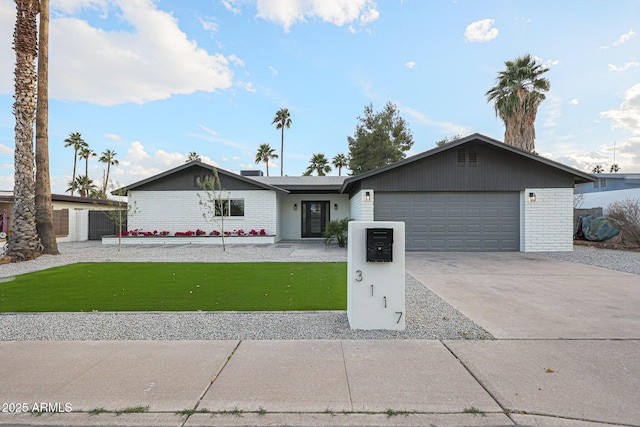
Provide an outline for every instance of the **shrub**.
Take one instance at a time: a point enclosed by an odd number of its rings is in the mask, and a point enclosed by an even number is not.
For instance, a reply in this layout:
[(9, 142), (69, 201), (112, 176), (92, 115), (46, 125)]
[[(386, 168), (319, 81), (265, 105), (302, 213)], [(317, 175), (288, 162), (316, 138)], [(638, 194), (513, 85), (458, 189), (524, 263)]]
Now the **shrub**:
[(351, 218), (344, 218), (339, 220), (334, 220), (327, 223), (323, 236), (325, 239), (325, 243), (327, 244), (331, 243), (336, 238), (339, 247), (345, 247), (347, 242), (348, 224)]
[(640, 246), (640, 198), (634, 199), (627, 198), (627, 200), (613, 203), (608, 206), (608, 210), (607, 217), (618, 223), (622, 229), (621, 234), (622, 243), (628, 246), (636, 247)]

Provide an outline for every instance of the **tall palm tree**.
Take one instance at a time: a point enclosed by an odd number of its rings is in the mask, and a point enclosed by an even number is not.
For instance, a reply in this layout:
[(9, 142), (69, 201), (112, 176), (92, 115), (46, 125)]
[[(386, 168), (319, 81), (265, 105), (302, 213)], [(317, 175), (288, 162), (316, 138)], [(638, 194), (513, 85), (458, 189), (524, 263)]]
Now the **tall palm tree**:
[[(78, 152), (83, 148), (88, 147), (88, 144), (84, 140), (79, 132), (70, 133), (68, 138), (64, 140), (65, 144), (65, 147), (74, 147), (74, 162), (72, 178), (72, 182), (74, 182), (76, 177), (77, 161), (78, 156)], [(74, 189), (71, 185), (71, 196), (73, 196)]]
[(595, 174), (596, 173), (603, 173), (604, 171), (604, 169), (601, 164), (600, 166), (599, 164), (593, 167), (591, 172)]
[(272, 159), (277, 159), (278, 155), (276, 154), (274, 149), (267, 143), (264, 143), (259, 146), (255, 158), (255, 163), (258, 164), (261, 162), (265, 162), (266, 168), (267, 176), (269, 176), (269, 161)]
[(610, 169), (610, 173), (618, 173), (620, 170), (619, 164), (615, 163), (611, 165)]
[(16, 54), (15, 77), (15, 89), (13, 110), (15, 118), (14, 189), (13, 223), (6, 253), (13, 261), (31, 259), (40, 255), (42, 247), (37, 233), (35, 215), (35, 194), (33, 140), (33, 130), (35, 117), (36, 97), (36, 89), (35, 84), (37, 80), (35, 62), (37, 55), (37, 29), (36, 18), (39, 11), (39, 2), (35, 0), (16, 0), (17, 14), (14, 35), (14, 47)]
[(90, 157), (95, 157), (97, 154), (90, 148), (88, 146), (82, 147), (78, 153), (78, 157), (79, 157), (85, 160), (85, 177), (89, 178), (88, 177), (88, 162)]
[(308, 167), (303, 175), (307, 176), (311, 175), (315, 171), (318, 176), (324, 176), (333, 169), (329, 166), (329, 161), (324, 154), (320, 153), (313, 154)]
[(505, 125), (504, 143), (511, 145), (529, 152), (533, 152), (535, 148), (535, 121), (538, 107), (545, 98), (544, 92), (550, 90), (550, 81), (542, 76), (549, 69), (538, 63), (528, 54), (511, 61), (505, 61), (506, 70), (498, 72), (495, 86), (486, 92), (488, 102), (493, 101), (495, 114), (502, 119)]
[(333, 167), (334, 165), (337, 169), (338, 167), (339, 176), (341, 176), (341, 170), (342, 168), (347, 166), (348, 164), (348, 159), (345, 154), (341, 153), (340, 153), (333, 157), (332, 161)]
[(110, 149), (106, 149), (101, 155), (99, 161), (107, 164), (107, 168), (105, 180), (103, 184), (102, 197), (106, 199), (107, 189), (110, 173), (110, 166), (113, 165), (115, 166), (119, 164), (119, 161), (114, 157), (118, 154), (116, 152)]
[(276, 124), (276, 129), (281, 129), (281, 150), (280, 154), (281, 172), (281, 176), (283, 176), (283, 166), (284, 156), (283, 152), (284, 146), (284, 132), (285, 128), (290, 128), (292, 121), (290, 117), (290, 114), (287, 108), (282, 108), (277, 111), (273, 120), (271, 124)]
[(201, 161), (201, 156), (195, 152), (193, 151), (188, 153), (187, 158), (185, 163), (189, 163), (195, 161)]
[(48, 49), (49, 27), (49, 0), (40, 0), (40, 11), (37, 78), (36, 137), (35, 159), (36, 169), (35, 192), (35, 215), (37, 232), (43, 246), (43, 252), (47, 254), (59, 254), (54, 228), (49, 165), (48, 128)]

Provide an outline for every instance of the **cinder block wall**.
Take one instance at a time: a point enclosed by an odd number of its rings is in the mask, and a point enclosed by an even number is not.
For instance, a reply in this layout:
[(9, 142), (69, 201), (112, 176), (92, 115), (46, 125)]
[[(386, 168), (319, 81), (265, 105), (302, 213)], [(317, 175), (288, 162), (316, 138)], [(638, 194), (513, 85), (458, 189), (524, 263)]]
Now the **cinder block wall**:
[[(146, 231), (165, 230), (173, 234), (177, 231), (194, 231), (199, 228), (209, 232), (215, 229), (220, 230), (218, 225), (202, 217), (203, 211), (199, 204), (198, 191), (132, 191), (128, 201), (131, 211), (128, 220), (128, 230), (141, 229)], [(244, 217), (224, 217), (224, 231), (231, 231), (235, 229), (243, 229), (246, 233), (252, 229), (258, 230), (263, 229), (270, 235), (276, 234), (276, 196), (275, 191), (265, 190), (255, 191), (228, 191), (228, 199), (244, 199)], [(201, 196), (206, 197), (202, 191)]]
[[(548, 251), (573, 251), (573, 188), (532, 188), (524, 191), (521, 195), (521, 251), (525, 252)], [(533, 193), (537, 196), (535, 201), (529, 201), (529, 193)]]

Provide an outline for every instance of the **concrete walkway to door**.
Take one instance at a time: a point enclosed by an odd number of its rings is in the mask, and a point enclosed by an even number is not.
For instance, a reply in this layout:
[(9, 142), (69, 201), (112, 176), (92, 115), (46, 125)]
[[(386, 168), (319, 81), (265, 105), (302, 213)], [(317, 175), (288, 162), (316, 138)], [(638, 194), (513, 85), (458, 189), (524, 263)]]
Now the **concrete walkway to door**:
[(457, 309), (499, 339), (640, 339), (640, 276), (586, 265), (558, 261), (526, 253), (441, 253), (407, 252), (406, 259), (407, 272)]

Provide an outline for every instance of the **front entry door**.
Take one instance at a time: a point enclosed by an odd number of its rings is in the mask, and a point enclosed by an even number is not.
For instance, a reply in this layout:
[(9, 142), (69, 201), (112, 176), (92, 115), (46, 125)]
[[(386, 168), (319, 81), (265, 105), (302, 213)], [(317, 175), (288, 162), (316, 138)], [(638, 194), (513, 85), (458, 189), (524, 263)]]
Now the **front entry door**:
[(329, 211), (330, 203), (327, 201), (301, 201), (302, 211), (302, 238), (321, 237), (330, 218), (329, 219), (330, 209)]

